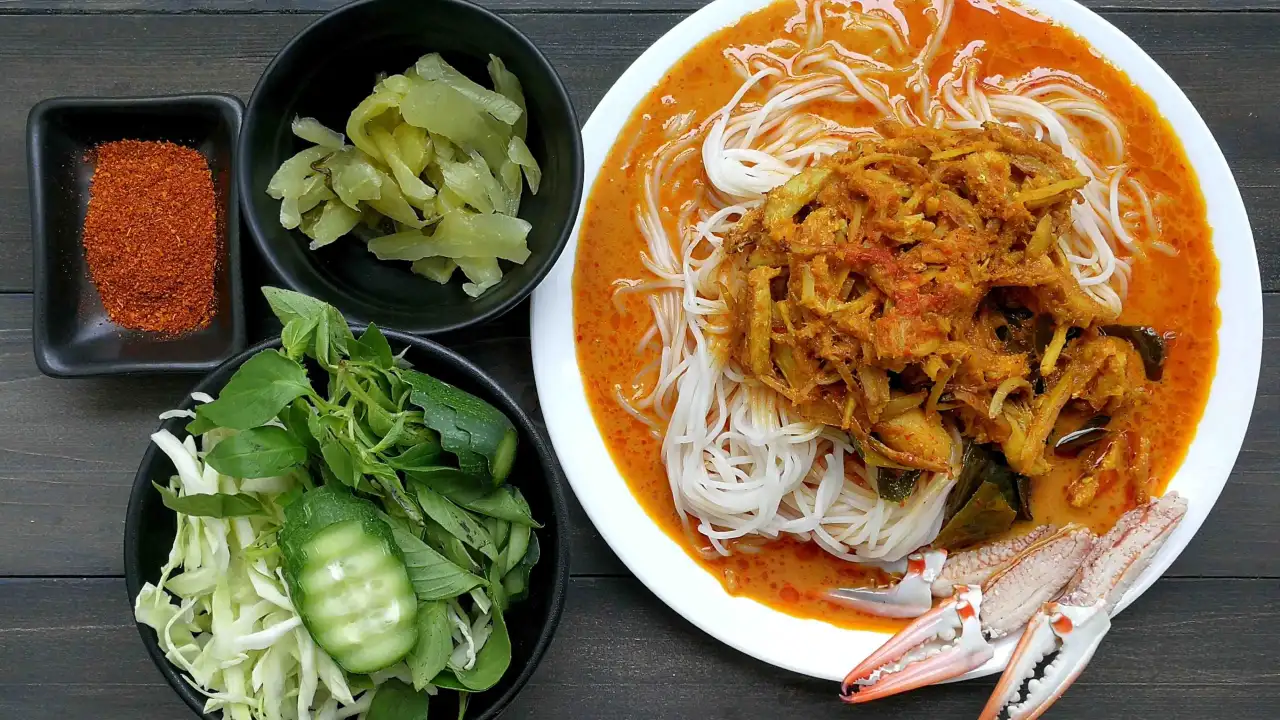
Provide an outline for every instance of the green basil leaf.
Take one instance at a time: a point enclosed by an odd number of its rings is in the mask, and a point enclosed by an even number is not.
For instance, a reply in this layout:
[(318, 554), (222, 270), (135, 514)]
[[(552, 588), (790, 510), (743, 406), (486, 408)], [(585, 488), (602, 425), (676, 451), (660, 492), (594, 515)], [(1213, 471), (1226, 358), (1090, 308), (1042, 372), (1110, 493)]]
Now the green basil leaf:
[(240, 430), (245, 430), (263, 425), (278, 415), (283, 408), (293, 400), (311, 392), (311, 386), (303, 366), (275, 350), (264, 350), (246, 361), (234, 374), (215, 401), (197, 406), (197, 420), (188, 426), (188, 433), (194, 426), (207, 432), (207, 423), (213, 423), (212, 427), (223, 427)]
[(185, 428), (190, 435), (199, 436), (204, 434), (211, 430), (215, 429), (219, 426), (207, 417), (201, 414), (199, 410), (199, 405), (196, 408), (196, 418), (190, 421)]
[(306, 447), (287, 430), (277, 426), (264, 426), (243, 431), (221, 441), (206, 455), (206, 462), (222, 474), (238, 478), (267, 478), (284, 474), (289, 470), (306, 462), (308, 454)]
[(394, 367), (394, 355), (389, 343), (376, 324), (371, 323), (358, 342), (370, 351), (375, 362), (381, 369), (388, 370)]
[(375, 404), (365, 404), (365, 419), (368, 424), (370, 429), (379, 437), (383, 437), (390, 432), (396, 421), (397, 416), (389, 412), (379, 405)]
[(384, 464), (376, 462), (364, 462), (362, 470), (373, 477), (377, 484), (411, 521), (420, 526), (423, 522), (422, 510), (405, 489), (399, 476), (389, 467)]
[(306, 354), (312, 343), (312, 337), (318, 321), (314, 318), (297, 317), (288, 321), (283, 328), (281, 335), (282, 345), (287, 355), (292, 359), (299, 360)]
[(378, 362), (376, 352), (364, 344), (359, 340), (354, 340), (348, 344), (347, 349), (348, 355), (352, 361), (376, 366)]
[(464, 720), (468, 704), (470, 693), (465, 691), (458, 691), (458, 709), (457, 720)]
[(437, 674), (432, 680), (431, 684), (441, 688), (464, 692), (468, 691), (467, 687), (460, 682), (452, 670), (446, 669)]
[(443, 600), (419, 602), (417, 618), (418, 641), (405, 659), (412, 676), (415, 689), (422, 690), (438, 674), (445, 668), (453, 648), (451, 630), (446, 610), (446, 605)]
[(326, 316), (328, 320), (330, 346), (341, 356), (348, 352), (348, 347), (355, 339), (344, 316), (333, 305), (326, 305)]
[(528, 548), (515, 568), (506, 574), (502, 581), (503, 591), (506, 597), (507, 603), (518, 602), (525, 599), (528, 595), (531, 574), (534, 567), (540, 559), (540, 546), (537, 533), (530, 535)]
[(324, 313), (327, 304), (322, 301), (298, 292), (268, 286), (262, 288), (263, 294), (267, 300), (273, 312), (283, 325), (287, 325), (293, 320), (302, 319), (310, 322), (313, 328)]
[(312, 354), (319, 364), (332, 374), (336, 369), (341, 358), (335, 352), (331, 344), (330, 320), (328, 312), (322, 312), (319, 316), (314, 334), (313, 350)]
[(493, 615), (493, 630), (488, 640), (476, 656), (476, 661), (470, 670), (454, 669), (454, 675), (461, 684), (471, 691), (476, 692), (487, 690), (497, 683), (509, 667), (511, 660), (511, 647), (510, 640), (502, 613), (495, 611)]
[(468, 546), (474, 548), (492, 560), (496, 560), (500, 554), (483, 525), (471, 515), (445, 497), (423, 484), (416, 484), (418, 500), (425, 514)]
[[(305, 328), (313, 340), (308, 346), (311, 350), (311, 355), (326, 369), (334, 369), (347, 351), (349, 342), (353, 337), (345, 319), (335, 307), (314, 298), (295, 292), (272, 287), (264, 287), (263, 291), (273, 312), (288, 330), (290, 322), (299, 321), (286, 339), (282, 333), (282, 341), (288, 340), (297, 343)], [(295, 348), (286, 343), (286, 347), (292, 352)]]
[(396, 442), (403, 432), (406, 420), (406, 414), (400, 413), (395, 416), (395, 421), (391, 427), (377, 444), (368, 450), (373, 453), (380, 453), (393, 446)]
[(336, 486), (344, 483), (334, 475), (327, 463), (321, 463), (319, 467), (321, 479), (323, 485), (332, 485)]
[(450, 560), (451, 562), (476, 574), (481, 570), (479, 564), (462, 542), (438, 524), (428, 519), (426, 523), (426, 539), (427, 544)]
[(383, 376), (386, 381), (389, 395), (395, 406), (403, 408), (409, 403), (410, 388), (399, 376), (394, 367), (393, 369), (383, 372)]
[(268, 514), (259, 500), (247, 494), (216, 494), (179, 496), (168, 488), (152, 482), (153, 485), (161, 495), (163, 504), (169, 509), (189, 516), (222, 518), (251, 516)]
[(505, 554), (505, 548), (512, 529), (512, 523), (492, 517), (482, 518), (485, 526), (496, 546)]
[(518, 489), (510, 485), (503, 485), (487, 495), (473, 500), (461, 503), (468, 510), (490, 517), (497, 518), (517, 524), (535, 528), (543, 526), (534, 520), (527, 502)]
[(504, 612), (509, 605), (508, 595), (503, 584), (503, 580), (502, 569), (497, 562), (490, 565), (486, 573), (486, 577), (488, 584), (485, 590), (491, 601), (499, 612)]
[(505, 575), (514, 570), (526, 554), (530, 544), (533, 533), (530, 527), (522, 525), (512, 525), (507, 545), (504, 550), (501, 560), (503, 568), (501, 574)]
[(405, 472), (424, 471), (438, 467), (442, 451), (438, 442), (423, 442), (413, 446), (396, 456), (386, 458), (387, 464), (394, 468)]
[(406, 476), (413, 482), (418, 483), (447, 498), (452, 502), (459, 505), (465, 505), (485, 497), (489, 492), (488, 479), (467, 473), (457, 468), (437, 466), (406, 471)]
[(298, 398), (291, 402), (278, 416), (280, 420), (292, 436), (305, 446), (310, 455), (320, 455), (320, 447), (317, 439), (311, 430), (311, 417), (316, 414), (304, 399)]
[(486, 580), (468, 572), (434, 550), (413, 534), (393, 529), (393, 535), (404, 557), (410, 580), (420, 601), (444, 600), (456, 597), (484, 584)]
[(376, 687), (372, 703), (364, 716), (366, 720), (427, 720), (430, 697), (397, 679), (391, 679)]
[(378, 514), (392, 529), (407, 533), (421, 539), (421, 531), (405, 518), (397, 515), (392, 515), (379, 510)]
[(362, 475), (357, 460), (346, 443), (326, 432), (324, 440), (320, 443), (321, 453), (326, 466), (340, 482), (352, 488), (357, 486)]

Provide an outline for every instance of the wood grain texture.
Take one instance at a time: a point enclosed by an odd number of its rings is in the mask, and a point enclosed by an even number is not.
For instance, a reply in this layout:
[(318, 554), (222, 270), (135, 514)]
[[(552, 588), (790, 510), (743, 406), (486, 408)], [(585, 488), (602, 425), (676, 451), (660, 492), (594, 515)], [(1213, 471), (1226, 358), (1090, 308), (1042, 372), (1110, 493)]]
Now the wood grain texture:
[[(0, 92), (6, 100), (0, 107), (0, 291), (26, 292), (32, 285), (23, 135), (26, 111), (38, 100), (53, 95), (134, 95), (216, 90), (248, 96), (264, 65), (291, 36), (314, 19), (315, 15), (20, 15), (0, 21)], [(1106, 16), (1138, 41), (1179, 82), (1207, 120), (1241, 184), (1260, 250), (1265, 289), (1280, 291), (1280, 206), (1275, 189), (1280, 186), (1280, 105), (1274, 102), (1270, 89), (1280, 84), (1280, 13), (1108, 12)], [(512, 21), (541, 46), (567, 83), (583, 121), (614, 80), (645, 48), (685, 16), (686, 12), (596, 13), (525, 13), (512, 15)], [(159, 7), (170, 7), (169, 0), (145, 0)], [(1161, 0), (1170, 6), (1192, 7), (1174, 0)]]
[[(126, 12), (168, 14), (197, 13), (311, 13), (332, 10), (344, 4), (348, 0), (91, 0), (0, 0), (0, 13), (47, 13), (51, 12), (89, 14), (122, 13)], [(649, 12), (687, 12), (696, 10), (707, 4), (707, 0), (481, 0), (480, 4), (497, 12), (514, 14), (518, 13)], [(1084, 5), (1096, 11), (1164, 11), (1267, 12), (1280, 10), (1280, 0), (1078, 0)]]
[[(44, 377), (35, 366), (31, 348), (31, 307), (29, 295), (0, 295), (0, 576), (59, 575), (121, 575), (124, 515), (133, 478), (150, 434), (158, 425), (157, 414), (175, 405), (198, 380), (198, 376), (93, 379), (62, 381)], [(483, 367), (529, 411), (539, 418), (528, 343), (527, 305), (523, 305), (491, 325), (439, 338)], [(625, 572), (570, 495), (576, 571), (594, 574)]]
[[(770, 667), (727, 648), (677, 616), (632, 578), (576, 579), (572, 580), (568, 606), (554, 643), (531, 682), (504, 717), (516, 719), (585, 718), (625, 719), (794, 717), (815, 720), (848, 718), (852, 711), (836, 700), (837, 684), (806, 678)], [(1272, 718), (1280, 696), (1280, 679), (1274, 672), (1274, 649), (1280, 640), (1280, 580), (1165, 580), (1120, 617), (1088, 669), (1050, 716), (1104, 720), (1139, 717), (1175, 720), (1233, 717), (1245, 720)], [(64, 720), (68, 718), (191, 718), (147, 656), (133, 624), (121, 579), (55, 580), (0, 580), (0, 717), (28, 720)], [(860, 719), (975, 717), (992, 689), (992, 678), (919, 691), (858, 708)], [(1231, 637), (1231, 643), (1206, 642), (1207, 637)]]
[[(159, 412), (173, 405), (196, 381), (195, 376), (57, 381), (39, 375), (32, 358), (29, 295), (0, 294), (0, 719), (40, 720), (145, 718), (183, 720), (193, 717), (152, 665), (137, 635), (120, 578), (124, 510), (134, 472)], [(1168, 574), (1119, 619), (1092, 664), (1050, 718), (1274, 719), (1280, 698), (1275, 649), (1280, 642), (1280, 484), (1280, 361), (1280, 294), (1265, 297), (1264, 367), (1250, 431), (1230, 482), (1205, 526)], [(247, 97), (263, 67), (293, 34), (343, 0), (0, 0), (0, 278), (0, 292), (25, 293), (32, 288), (23, 133), (27, 108), (43, 97), (58, 95), (129, 95), (221, 90)], [(506, 716), (514, 719), (567, 718), (849, 718), (851, 711), (835, 700), (836, 686), (771, 668), (722, 645), (680, 618), (627, 573), (570, 495), (574, 579), (560, 632), (536, 676)], [(1085, 0), (1148, 50), (1197, 104), (1236, 173), (1255, 228), (1265, 289), (1280, 291), (1280, 108), (1270, 95), (1280, 78), (1280, 0)], [(583, 120), (626, 66), (652, 42), (705, 0), (480, 0), (508, 17), (541, 46), (564, 77)], [(489, 370), (534, 416), (540, 418), (529, 355), (527, 303), (495, 323), (439, 339)], [(974, 718), (991, 690), (991, 679), (930, 689), (857, 709), (859, 718)]]
[[(122, 574), (123, 517), (133, 476), (159, 412), (173, 406), (195, 383), (195, 377), (129, 378), (63, 381), (43, 377), (35, 367), (30, 347), (30, 297), (7, 294), (0, 303), (0, 576), (64, 575), (109, 576)], [(1171, 569), (1170, 577), (1280, 577), (1280, 485), (1274, 481), (1280, 454), (1280, 361), (1280, 295), (1267, 295), (1264, 303), (1267, 322), (1262, 378), (1251, 427), (1234, 473), (1203, 529)], [(540, 419), (527, 339), (527, 306), (522, 306), (492, 326), (444, 337), (443, 341), (486, 369), (532, 414)], [(581, 575), (615, 575), (627, 573), (570, 495), (573, 535), (573, 573)]]

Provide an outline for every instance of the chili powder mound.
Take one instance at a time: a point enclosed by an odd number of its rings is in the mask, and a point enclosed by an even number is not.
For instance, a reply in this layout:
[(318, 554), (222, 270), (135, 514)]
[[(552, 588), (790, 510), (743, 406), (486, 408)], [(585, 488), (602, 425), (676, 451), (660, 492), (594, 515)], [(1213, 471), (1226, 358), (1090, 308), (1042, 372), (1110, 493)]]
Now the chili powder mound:
[(101, 144), (92, 151), (97, 164), (91, 181), (88, 210), (83, 229), (83, 243), (89, 271), (111, 321), (127, 329), (177, 335), (209, 326), (215, 312), (215, 285), (220, 246), (217, 201), (207, 160), (198, 151), (167, 142), (125, 140)]

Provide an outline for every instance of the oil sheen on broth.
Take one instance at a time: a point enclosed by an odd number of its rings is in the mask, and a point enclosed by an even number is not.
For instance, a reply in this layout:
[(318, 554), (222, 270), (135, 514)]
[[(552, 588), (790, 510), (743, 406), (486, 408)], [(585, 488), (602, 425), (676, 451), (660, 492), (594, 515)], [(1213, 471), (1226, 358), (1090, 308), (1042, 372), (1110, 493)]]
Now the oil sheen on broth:
[[(755, 552), (708, 560), (700, 555), (681, 527), (660, 455), (661, 441), (615, 402), (616, 387), (628, 393), (634, 376), (652, 357), (634, 352), (650, 322), (642, 296), (623, 295), (618, 309), (613, 298), (615, 280), (647, 277), (640, 259), (646, 244), (632, 217), (643, 189), (644, 163), (667, 139), (663, 124), (690, 111), (701, 121), (728, 101), (743, 81), (723, 55), (726, 48), (766, 43), (797, 31), (796, 4), (783, 1), (749, 16), (708, 38), (677, 63), (637, 108), (617, 140), (591, 192), (580, 237), (574, 282), (577, 349), (593, 414), (617, 466), (645, 511), (733, 594), (745, 596), (792, 615), (823, 620), (842, 627), (892, 629), (894, 621), (864, 616), (822, 599), (827, 588), (867, 583), (873, 571), (831, 556), (813, 544), (786, 539), (764, 544)], [(1204, 409), (1216, 359), (1218, 273), (1203, 197), (1178, 139), (1151, 100), (1072, 32), (1021, 11), (981, 0), (959, 0), (936, 63), (945, 63), (966, 46), (982, 60), (983, 76), (1017, 77), (1035, 71), (1071, 73), (1100, 91), (1125, 133), (1127, 166), (1152, 195), (1163, 241), (1179, 250), (1175, 257), (1153, 251), (1136, 262), (1121, 323), (1154, 327), (1171, 335), (1163, 381), (1155, 385), (1133, 424), (1148, 429), (1157, 492), (1161, 492), (1182, 461)], [(1034, 481), (1031, 506), (1037, 523), (1081, 522), (1102, 533), (1134, 502), (1125, 484), (1113, 485), (1085, 510), (1068, 504), (1065, 487), (1081, 470), (1074, 462), (1057, 458), (1052, 472)], [(849, 126), (871, 126), (880, 119), (866, 104), (823, 103), (812, 111)], [(927, 36), (929, 27), (921, 2), (867, 2), (861, 6), (900, 12), (910, 25), (912, 38)], [(837, 20), (828, 19), (825, 38), (868, 53), (872, 35), (840, 28)], [(672, 179), (689, 194), (704, 179), (700, 164), (691, 162), (677, 170)], [(1102, 145), (1100, 133), (1085, 142)]]

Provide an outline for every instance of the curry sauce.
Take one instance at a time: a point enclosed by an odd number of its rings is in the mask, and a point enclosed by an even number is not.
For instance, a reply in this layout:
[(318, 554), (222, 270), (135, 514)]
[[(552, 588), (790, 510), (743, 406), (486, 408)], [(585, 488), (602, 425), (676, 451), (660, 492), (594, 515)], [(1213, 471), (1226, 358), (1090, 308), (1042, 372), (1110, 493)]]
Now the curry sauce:
[[(860, 629), (894, 627), (894, 621), (866, 617), (822, 599), (827, 588), (864, 584), (872, 571), (833, 557), (815, 545), (784, 538), (726, 558), (708, 559), (698, 551), (702, 538), (687, 538), (673, 505), (671, 490), (660, 456), (660, 438), (616, 403), (617, 391), (629, 394), (635, 374), (653, 358), (636, 350), (650, 323), (644, 299), (636, 294), (614, 299), (615, 280), (647, 277), (639, 258), (647, 243), (633, 222), (646, 172), (643, 162), (668, 140), (663, 124), (687, 112), (704, 119), (730, 99), (742, 81), (723, 54), (726, 48), (767, 43), (796, 30), (794, 3), (777, 3), (713, 35), (680, 60), (638, 106), (604, 164), (588, 202), (580, 236), (574, 284), (575, 325), (579, 359), (595, 420), (622, 475), (647, 513), (732, 593), (745, 596), (787, 613)], [(981, 59), (984, 76), (1011, 78), (1037, 72), (1070, 73), (1098, 90), (1125, 133), (1127, 167), (1153, 196), (1162, 240), (1177, 250), (1176, 256), (1152, 251), (1136, 262), (1120, 323), (1153, 326), (1170, 337), (1163, 377), (1128, 422), (1143, 429), (1151, 444), (1151, 470), (1160, 492), (1182, 462), (1205, 406), (1216, 359), (1218, 270), (1203, 198), (1180, 143), (1151, 100), (1072, 32), (1025, 12), (980, 0), (959, 0), (935, 67), (966, 47)], [(1101, 492), (1085, 510), (1067, 502), (1067, 485), (1082, 473), (1081, 460), (1055, 459), (1051, 470), (1032, 482), (1032, 510), (1037, 524), (1079, 522), (1103, 532), (1135, 501), (1131, 488), (1119, 483)], [(825, 103), (815, 111), (849, 126), (874, 125), (880, 118), (865, 104)], [(861, 4), (904, 12), (916, 43), (928, 33), (928, 23), (917, 2), (867, 2)], [(703, 172), (697, 163), (687, 163), (674, 173), (674, 186), (691, 195)], [(826, 38), (844, 42), (839, 26), (830, 22)], [(1101, 133), (1086, 143), (1102, 145)]]

